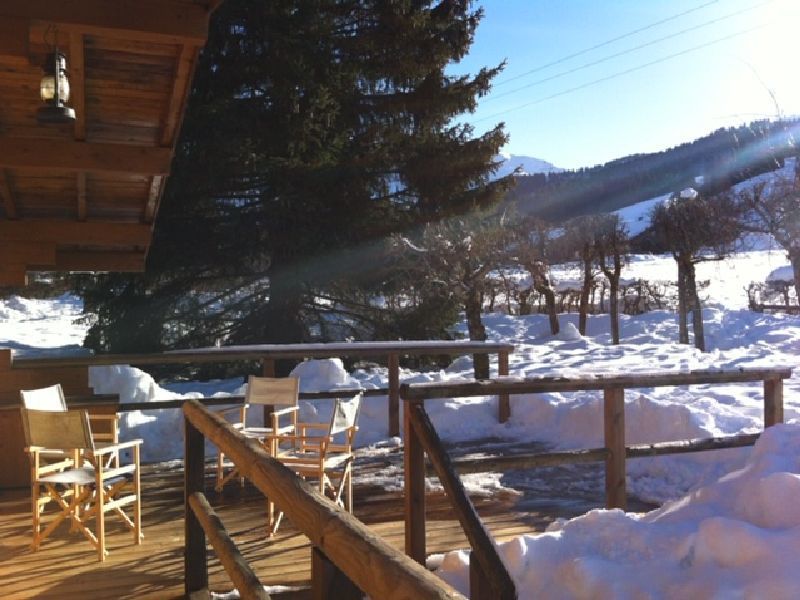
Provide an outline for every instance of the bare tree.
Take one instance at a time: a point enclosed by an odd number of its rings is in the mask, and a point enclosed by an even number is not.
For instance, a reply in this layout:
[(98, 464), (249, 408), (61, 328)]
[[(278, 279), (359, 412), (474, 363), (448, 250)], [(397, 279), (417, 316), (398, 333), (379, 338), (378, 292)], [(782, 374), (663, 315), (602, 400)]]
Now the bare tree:
[(792, 266), (795, 292), (800, 303), (800, 157), (797, 157), (794, 176), (776, 176), (769, 182), (763, 182), (739, 193), (739, 199), (748, 212), (746, 221), (748, 230), (771, 234), (777, 243), (787, 252), (787, 256)]
[(583, 277), (580, 291), (579, 306), (579, 331), (582, 335), (586, 334), (589, 305), (589, 301), (595, 282), (595, 264), (596, 250), (594, 242), (599, 223), (602, 218), (598, 215), (586, 215), (570, 219), (565, 225), (565, 233), (559, 242), (565, 254), (578, 259), (582, 269)]
[(698, 292), (695, 267), (700, 262), (712, 260), (722, 260), (733, 251), (735, 243), (742, 231), (741, 211), (740, 206), (729, 193), (705, 197), (690, 188), (672, 196), (667, 202), (654, 207), (651, 217), (652, 225), (659, 242), (672, 253), (678, 267), (679, 342), (689, 344), (688, 313), (691, 308), (695, 346), (703, 352), (705, 348), (702, 314), (702, 305)]
[[(527, 270), (531, 278), (531, 288), (542, 296), (548, 316), (551, 333), (556, 335), (560, 329), (556, 309), (555, 293), (549, 273), (548, 252), (552, 237), (553, 226), (545, 221), (531, 217), (527, 217), (517, 222), (514, 247), (516, 251), (516, 258), (518, 263)], [(530, 314), (530, 307), (528, 300), (531, 289), (520, 291), (520, 314)]]
[(598, 264), (609, 283), (609, 311), (612, 339), (614, 344), (620, 344), (619, 321), (619, 293), (621, 274), (622, 269), (629, 251), (629, 238), (626, 225), (617, 214), (606, 214), (597, 219), (597, 228), (594, 239), (595, 251)]
[[(483, 341), (487, 339), (486, 330), (481, 318), (484, 294), (487, 288), (489, 272), (503, 265), (507, 258), (508, 239), (504, 217), (488, 217), (458, 218), (427, 225), (417, 240), (406, 236), (395, 236), (394, 245), (406, 267), (417, 273), (418, 285), (432, 286), (438, 289), (440, 294), (455, 295), (464, 308), (470, 340)], [(489, 359), (487, 354), (474, 355), (475, 378), (489, 378)]]

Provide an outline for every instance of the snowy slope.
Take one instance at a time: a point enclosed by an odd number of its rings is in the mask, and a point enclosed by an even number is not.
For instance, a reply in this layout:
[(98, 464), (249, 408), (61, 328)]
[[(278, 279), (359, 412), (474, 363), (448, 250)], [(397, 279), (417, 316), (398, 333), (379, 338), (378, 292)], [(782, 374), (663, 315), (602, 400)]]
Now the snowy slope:
[[(637, 235), (650, 226), (650, 216), (654, 207), (666, 201), (672, 194), (665, 194), (656, 197), (650, 198), (615, 211), (627, 226), (631, 236)], [(787, 158), (782, 168), (770, 173), (765, 173), (737, 184), (732, 190), (735, 192), (751, 189), (761, 183), (769, 184), (777, 178), (788, 178), (793, 177), (795, 170), (795, 158)]]
[(503, 161), (494, 176), (497, 178), (503, 177), (512, 173), (519, 167), (523, 175), (527, 174), (560, 172), (564, 170), (559, 168), (548, 162), (541, 159), (522, 155), (506, 154), (496, 156), (494, 160)]

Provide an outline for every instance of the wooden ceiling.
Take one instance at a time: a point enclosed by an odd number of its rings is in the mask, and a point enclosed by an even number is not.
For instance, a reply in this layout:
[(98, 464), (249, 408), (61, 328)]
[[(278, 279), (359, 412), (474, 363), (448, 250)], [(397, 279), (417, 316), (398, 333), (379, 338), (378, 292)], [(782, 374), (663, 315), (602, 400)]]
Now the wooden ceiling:
[[(152, 228), (170, 165), (198, 54), (207, 37), (209, 17), (220, 0), (0, 0), (0, 285), (23, 285), (29, 271), (143, 271)], [(69, 105), (75, 109), (77, 119), (71, 124), (39, 124), (36, 119), (42, 64), (53, 43), (55, 29), (59, 50), (66, 54), (71, 90)]]

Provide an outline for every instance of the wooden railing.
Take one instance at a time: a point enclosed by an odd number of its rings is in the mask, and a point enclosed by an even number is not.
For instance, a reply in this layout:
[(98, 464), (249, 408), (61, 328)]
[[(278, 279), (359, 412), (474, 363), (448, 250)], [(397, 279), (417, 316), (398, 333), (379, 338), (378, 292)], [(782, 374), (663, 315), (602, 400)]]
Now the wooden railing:
[[(434, 340), (412, 341), (339, 342), (332, 343), (230, 346), (147, 354), (112, 354), (42, 358), (10, 358), (11, 372), (21, 369), (47, 372), (56, 369), (64, 370), (77, 367), (126, 364), (138, 366), (158, 364), (213, 363), (248, 360), (261, 361), (263, 376), (275, 377), (275, 361), (281, 359), (330, 358), (344, 357), (359, 358), (387, 357), (389, 387), (386, 392), (388, 396), (388, 428), (390, 437), (400, 435), (399, 360), (401, 356), (420, 356), (480, 354), (498, 354), (498, 375), (508, 375), (509, 354), (515, 349), (510, 343)], [(501, 422), (507, 420), (509, 412), (508, 397), (500, 397), (498, 417)], [(4, 375), (0, 371), (0, 385)], [(18, 391), (12, 395), (17, 398)]]
[[(497, 551), (491, 535), (483, 524), (453, 468), (448, 455), (422, 403), (407, 403), (405, 414), (405, 453), (406, 552), (424, 566), (426, 557), (424, 542), (424, 494), (425, 486), (424, 453), (427, 453), (462, 526), (472, 549), (470, 557), (470, 599), (475, 600), (513, 600), (517, 598), (515, 585)], [(422, 532), (408, 530), (421, 524)]]
[(209, 411), (195, 400), (188, 400), (183, 405), (186, 430), (185, 475), (186, 479), (185, 584), (186, 595), (200, 594), (208, 589), (208, 578), (205, 537), (207, 532), (221, 561), (245, 598), (264, 598), (257, 595), (260, 584), (244, 562), (207, 508), (202, 497), (205, 471), (204, 440), (209, 439), (232, 460), (242, 474), (277, 505), (312, 544), (312, 597), (348, 600), (361, 598), (363, 594), (387, 600), (405, 598), (425, 599), (464, 598), (446, 583), (388, 544), (342, 508), (314, 490), (290, 470), (269, 455), (255, 440), (247, 439), (216, 414)]
[[(500, 571), (496, 563), (496, 552), (455, 472), (485, 472), (506, 469), (605, 461), (606, 503), (607, 508), (626, 508), (626, 459), (676, 453), (694, 452), (753, 445), (759, 435), (754, 434), (625, 446), (624, 393), (626, 389), (705, 384), (720, 384), (763, 381), (764, 395), (764, 422), (767, 427), (783, 421), (783, 380), (790, 377), (792, 370), (788, 368), (766, 369), (705, 370), (680, 373), (646, 373), (622, 376), (601, 376), (577, 378), (547, 378), (517, 379), (508, 377), (471, 382), (403, 384), (400, 388), (404, 403), (405, 433), (404, 458), (405, 482), (405, 541), (407, 554), (422, 564), (426, 561), (425, 486), (425, 453), (429, 456), (434, 471), (441, 481), (471, 545), (473, 554), (477, 561), (471, 560), (472, 598), (501, 598), (503, 593), (511, 594), (497, 578)], [(424, 408), (425, 400), (445, 399), (500, 394), (506, 395), (569, 391), (602, 390), (604, 397), (604, 447), (600, 448), (450, 461)]]

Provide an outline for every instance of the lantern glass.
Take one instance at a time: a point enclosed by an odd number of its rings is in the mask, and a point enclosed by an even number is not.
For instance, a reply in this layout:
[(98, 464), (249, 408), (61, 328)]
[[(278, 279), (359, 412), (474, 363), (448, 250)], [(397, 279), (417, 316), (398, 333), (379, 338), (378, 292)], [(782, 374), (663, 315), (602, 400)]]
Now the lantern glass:
[(57, 77), (58, 83), (58, 98), (60, 103), (65, 103), (69, 100), (70, 90), (69, 81), (65, 69), (65, 60), (62, 54), (49, 55), (45, 67), (45, 71), (40, 82), (40, 97), (43, 102), (53, 102), (55, 98), (55, 82)]

